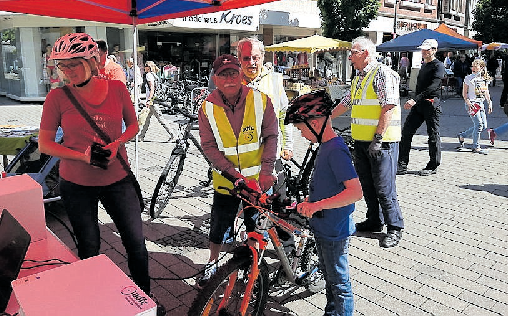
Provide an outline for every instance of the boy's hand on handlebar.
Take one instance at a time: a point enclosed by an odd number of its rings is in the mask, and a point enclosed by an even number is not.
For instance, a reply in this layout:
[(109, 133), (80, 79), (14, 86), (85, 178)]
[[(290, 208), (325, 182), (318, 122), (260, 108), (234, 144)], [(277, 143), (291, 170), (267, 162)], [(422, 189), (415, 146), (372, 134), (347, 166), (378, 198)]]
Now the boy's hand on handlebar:
[(320, 210), (316, 203), (310, 203), (306, 201), (307, 202), (303, 202), (297, 205), (297, 212), (302, 215), (306, 217), (311, 218), (316, 212), (320, 211)]

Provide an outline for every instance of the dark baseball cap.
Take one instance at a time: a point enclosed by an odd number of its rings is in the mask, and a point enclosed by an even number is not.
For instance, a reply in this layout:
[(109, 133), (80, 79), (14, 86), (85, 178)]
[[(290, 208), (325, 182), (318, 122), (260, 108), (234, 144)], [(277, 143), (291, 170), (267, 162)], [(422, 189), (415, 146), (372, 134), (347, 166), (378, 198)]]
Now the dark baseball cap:
[(213, 64), (213, 70), (215, 75), (216, 75), (220, 74), (223, 70), (230, 69), (234, 69), (240, 71), (240, 64), (238, 60), (235, 56), (228, 54), (223, 54), (216, 59)]

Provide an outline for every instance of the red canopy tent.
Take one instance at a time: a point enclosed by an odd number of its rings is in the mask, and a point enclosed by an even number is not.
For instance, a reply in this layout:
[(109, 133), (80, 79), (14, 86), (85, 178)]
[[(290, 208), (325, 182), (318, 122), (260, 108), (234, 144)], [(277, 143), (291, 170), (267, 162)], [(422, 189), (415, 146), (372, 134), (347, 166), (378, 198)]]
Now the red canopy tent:
[(477, 44), (479, 48), (482, 47), (482, 41), (478, 41), (467, 37), (458, 33), (452, 29), (447, 26), (446, 24), (442, 23), (441, 23), (438, 28), (435, 29), (435, 31), (452, 36), (469, 42)]
[[(133, 25), (133, 51), (136, 51), (138, 39), (137, 25), (169, 19), (228, 10), (272, 2), (278, 0), (0, 0), (0, 10), (4, 11), (62, 18), (66, 18), (100, 22)], [(138, 173), (138, 156), (137, 145), (138, 139), (136, 136), (135, 150), (136, 174)], [(138, 110), (137, 96), (134, 97), (136, 110)], [(135, 66), (137, 64), (137, 54), (133, 54)]]

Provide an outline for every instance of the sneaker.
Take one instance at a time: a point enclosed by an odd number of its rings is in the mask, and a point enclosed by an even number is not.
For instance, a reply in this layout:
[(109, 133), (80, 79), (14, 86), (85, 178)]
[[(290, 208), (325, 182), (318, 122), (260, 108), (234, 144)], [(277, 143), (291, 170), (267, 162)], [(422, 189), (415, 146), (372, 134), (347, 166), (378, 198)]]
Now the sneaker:
[(198, 280), (197, 284), (199, 288), (203, 288), (216, 271), (217, 269), (217, 264), (208, 263), (205, 268), (205, 270), (203, 276)]
[(380, 246), (384, 248), (389, 248), (397, 246), (401, 239), (402, 235), (402, 231), (400, 230), (388, 230), (386, 235), (385, 236), (380, 242)]
[(493, 129), (489, 128), (488, 130), (487, 128), (487, 131), (491, 145), (494, 146), (494, 142), (496, 137), (497, 136), (495, 131)]
[(456, 149), (463, 148), (464, 146), (464, 141), (465, 143), (464, 137), (463, 137), (459, 134), (457, 135), (459, 143), (459, 147)]
[(149, 297), (156, 303), (156, 315), (159, 316), (165, 316), (166, 314), (166, 310), (164, 306), (160, 303), (153, 293), (150, 293)]
[(399, 162), (397, 166), (397, 170), (396, 174), (399, 175), (403, 175), (407, 174), (407, 164), (401, 163)]
[(487, 155), (489, 154), (484, 150), (480, 148), (475, 148), (477, 149), (473, 149), (472, 152), (473, 153)]

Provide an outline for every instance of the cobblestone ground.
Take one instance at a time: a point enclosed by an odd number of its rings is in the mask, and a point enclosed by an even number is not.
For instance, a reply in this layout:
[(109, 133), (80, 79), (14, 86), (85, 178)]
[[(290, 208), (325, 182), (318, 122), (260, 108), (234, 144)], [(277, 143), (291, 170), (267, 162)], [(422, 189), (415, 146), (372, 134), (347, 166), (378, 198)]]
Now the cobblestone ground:
[[(466, 114), (461, 100), (450, 96), (443, 104), (442, 127), (442, 164), (437, 175), (422, 178), (415, 173), (429, 161), (425, 126), (419, 130), (413, 141), (408, 175), (397, 177), (398, 194), (406, 225), (401, 243), (396, 248), (386, 249), (378, 247), (382, 234), (352, 238), (350, 249), (351, 276), (355, 298), (355, 315), (508, 315), (508, 215), (508, 170), (505, 163), (508, 156), (508, 142), (502, 138), (491, 148), (485, 134), (481, 143), (488, 151), (488, 156), (456, 151), (458, 133), (471, 125), (471, 120)], [(143, 213), (145, 234), (151, 260), (150, 266), (153, 283), (153, 291), (168, 310), (168, 315), (186, 315), (189, 306), (196, 295), (195, 279), (190, 277), (200, 271), (207, 258), (207, 237), (212, 188), (199, 185), (199, 181), (206, 178), (207, 165), (195, 148), (191, 147), (182, 176), (171, 200), (159, 219), (150, 221), (147, 214)], [(165, 132), (157, 122), (153, 120), (144, 143), (138, 145), (138, 176), (145, 198), (149, 198), (174, 144), (159, 141), (166, 140)], [(303, 288), (288, 287), (272, 289), (265, 315), (322, 315), (325, 304), (325, 293), (312, 294)], [(0, 124), (38, 124), (43, 106), (22, 104), (0, 97)], [(125, 253), (115, 227), (107, 214), (101, 209), (102, 251), (127, 273)], [(491, 91), (495, 105), (493, 114), (488, 115), (489, 126), (496, 127), (508, 120), (497, 103), (502, 87), (493, 87)], [(75, 248), (68, 232), (48, 213), (47, 218), (48, 225), (70, 248)], [(366, 209), (364, 200), (356, 204), (355, 221), (363, 221)], [(300, 159), (308, 143), (298, 136), (295, 151)], [(135, 166), (135, 142), (127, 144), (132, 165)], [(49, 209), (67, 222), (64, 211), (53, 204)], [(341, 128), (348, 124), (348, 117), (338, 119), (333, 123)], [(167, 117), (177, 127), (178, 117)]]

